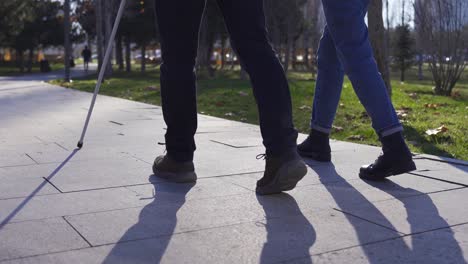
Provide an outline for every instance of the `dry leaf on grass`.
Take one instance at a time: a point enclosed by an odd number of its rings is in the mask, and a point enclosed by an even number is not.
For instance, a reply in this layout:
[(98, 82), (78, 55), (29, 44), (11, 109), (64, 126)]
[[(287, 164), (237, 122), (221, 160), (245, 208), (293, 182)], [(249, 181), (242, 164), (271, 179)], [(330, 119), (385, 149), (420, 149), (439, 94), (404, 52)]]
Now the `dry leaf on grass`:
[(344, 128), (342, 127), (336, 126), (332, 126), (332, 127), (336, 132), (340, 132), (344, 130)]
[(311, 110), (311, 107), (306, 105), (304, 105), (298, 108), (301, 110)]
[(364, 136), (360, 135), (353, 135), (351, 136), (350, 136), (346, 139), (351, 140), (357, 140), (361, 141), (364, 140)]
[(406, 118), (408, 115), (408, 110), (404, 109), (399, 109), (401, 110), (396, 110), (396, 111), (398, 118)]
[(417, 93), (410, 93), (408, 94), (410, 98), (415, 99), (417, 99), (419, 97)]
[(145, 88), (145, 90), (150, 91), (160, 91), (159, 87), (155, 86), (149, 86)]
[(444, 125), (443, 125), (439, 127), (438, 128), (426, 130), (425, 133), (430, 136), (434, 136), (444, 133), (448, 131), (448, 128)]
[(248, 96), (249, 94), (247, 92), (241, 91), (238, 93), (240, 96)]

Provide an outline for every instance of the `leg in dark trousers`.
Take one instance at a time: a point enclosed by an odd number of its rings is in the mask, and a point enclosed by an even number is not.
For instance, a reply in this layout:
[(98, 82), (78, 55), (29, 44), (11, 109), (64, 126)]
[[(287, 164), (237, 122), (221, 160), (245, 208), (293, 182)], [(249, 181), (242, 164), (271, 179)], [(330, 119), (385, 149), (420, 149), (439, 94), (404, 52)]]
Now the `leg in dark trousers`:
[(280, 155), (289, 149), (296, 149), (297, 132), (294, 128), (292, 120), (292, 111), (290, 93), (286, 77), (284, 71), (276, 54), (268, 40), (262, 0), (218, 0), (218, 4), (223, 14), (228, 31), (231, 37), (232, 45), (238, 55), (243, 66), (251, 78), (254, 93), (258, 107), (263, 142), (267, 151), (267, 155)]
[[(291, 99), (286, 77), (282, 67), (273, 49), (268, 41), (262, 0), (217, 0), (232, 40), (232, 45), (237, 53), (243, 66), (250, 76), (259, 112), (261, 130), (266, 151), (266, 163), (264, 177), (257, 182), (257, 194), (271, 194), (291, 190), (307, 172), (306, 166), (297, 154), (296, 146), (297, 132), (293, 127)], [(196, 80), (194, 69), (198, 42), (198, 33), (205, 2), (201, 0), (180, 1), (176, 0), (155, 0), (162, 45), (161, 88), (164, 119), (167, 125), (166, 140), (167, 155), (156, 158), (153, 168), (154, 175), (176, 182), (196, 181), (197, 177), (194, 171), (193, 154), (195, 147), (194, 136), (197, 127)]]
[(155, 3), (157, 19), (160, 31), (162, 52), (161, 79), (161, 90), (163, 114), (167, 127), (167, 131), (165, 136), (167, 152), (170, 157), (181, 162), (192, 160), (195, 147), (194, 136), (197, 126), (196, 86), (195, 65), (198, 43), (198, 38), (199, 28), (205, 4), (205, 0), (192, 0), (188, 1), (168, 0), (156, 0)]

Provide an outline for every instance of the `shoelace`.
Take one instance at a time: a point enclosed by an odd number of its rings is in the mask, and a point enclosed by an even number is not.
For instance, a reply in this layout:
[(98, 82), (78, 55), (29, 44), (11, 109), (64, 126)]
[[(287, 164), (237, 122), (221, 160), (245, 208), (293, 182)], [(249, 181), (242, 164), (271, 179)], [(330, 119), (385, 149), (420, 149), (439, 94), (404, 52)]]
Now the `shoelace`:
[[(156, 144), (163, 146), (167, 145), (166, 144), (165, 142), (159, 142)], [(166, 154), (167, 150), (167, 148), (166, 148), (163, 153), (164, 154)]]
[(258, 154), (256, 157), (257, 161), (258, 160), (262, 159), (265, 160), (267, 155), (264, 153), (262, 154)]

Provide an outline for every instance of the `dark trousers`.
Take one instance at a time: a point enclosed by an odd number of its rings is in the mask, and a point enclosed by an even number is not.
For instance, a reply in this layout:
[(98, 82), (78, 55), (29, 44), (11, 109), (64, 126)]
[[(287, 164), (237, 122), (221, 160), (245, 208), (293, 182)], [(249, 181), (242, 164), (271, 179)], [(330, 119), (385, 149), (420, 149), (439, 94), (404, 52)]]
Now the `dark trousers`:
[[(197, 54), (199, 28), (206, 0), (155, 0), (157, 17), (160, 31), (162, 51), (161, 80), (161, 88), (163, 115), (167, 126), (167, 130), (165, 138), (168, 155), (177, 160), (184, 161), (193, 159), (193, 153), (195, 149), (194, 135), (197, 128), (196, 77), (194, 68)], [(283, 152), (296, 147), (297, 131), (293, 128), (291, 102), (288, 84), (282, 67), (273, 49), (268, 40), (262, 0), (217, 0), (218, 4), (223, 15), (227, 29), (230, 35), (232, 46), (238, 55), (243, 66), (250, 77), (259, 112), (261, 130), (267, 154), (272, 155), (279, 155)]]

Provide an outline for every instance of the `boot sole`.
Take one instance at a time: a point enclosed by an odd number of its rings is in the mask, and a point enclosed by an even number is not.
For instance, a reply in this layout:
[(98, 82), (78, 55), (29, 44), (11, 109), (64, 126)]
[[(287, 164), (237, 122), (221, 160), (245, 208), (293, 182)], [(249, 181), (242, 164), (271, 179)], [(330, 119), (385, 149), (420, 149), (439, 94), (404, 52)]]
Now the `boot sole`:
[(384, 174), (377, 175), (375, 174), (370, 174), (360, 171), (359, 176), (362, 179), (373, 181), (381, 181), (389, 177), (398, 175), (416, 170), (416, 166), (413, 160), (410, 161), (412, 162), (408, 162), (403, 165), (405, 166), (400, 166), (397, 168), (392, 168), (388, 173)]
[(323, 162), (331, 162), (331, 153), (326, 153), (310, 152), (300, 151), (298, 148), (298, 154), (303, 157), (312, 159), (316, 161)]
[(174, 173), (168, 172), (163, 172), (155, 170), (154, 173), (155, 176), (171, 182), (178, 183), (187, 183), (196, 182), (197, 180), (197, 176), (195, 172)]
[(261, 187), (256, 187), (256, 193), (260, 195), (264, 195), (275, 194), (294, 189), (299, 181), (307, 174), (307, 168), (302, 160), (294, 160), (284, 164), (278, 171), (275, 176), (273, 181), (271, 183)]

